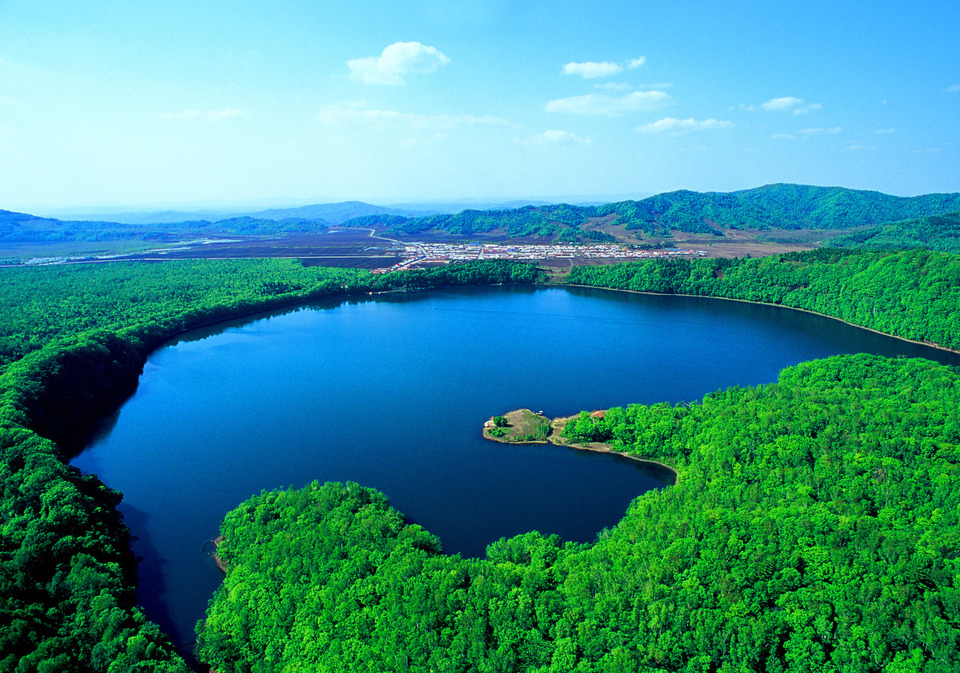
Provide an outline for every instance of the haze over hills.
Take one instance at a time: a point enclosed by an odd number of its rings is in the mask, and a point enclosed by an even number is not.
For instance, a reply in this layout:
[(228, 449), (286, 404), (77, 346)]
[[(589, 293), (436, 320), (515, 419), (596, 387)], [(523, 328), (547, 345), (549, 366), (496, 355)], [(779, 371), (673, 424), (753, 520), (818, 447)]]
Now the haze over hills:
[(469, 209), (491, 210), (514, 209), (529, 205), (540, 206), (561, 203), (589, 206), (627, 199), (626, 195), (586, 196), (581, 195), (544, 199), (464, 199), (376, 205), (356, 200), (291, 206), (277, 206), (268, 208), (214, 207), (195, 209), (164, 208), (151, 210), (130, 208), (122, 209), (86, 208), (46, 210), (37, 217), (70, 221), (96, 221), (129, 224), (168, 224), (190, 221), (216, 221), (240, 217), (280, 220), (294, 218), (319, 220), (336, 225), (352, 218), (380, 214), (416, 217), (445, 213), (456, 213)]
[(268, 237), (317, 234), (332, 226), (367, 228), (401, 237), (444, 235), (508, 238), (521, 237), (570, 242), (616, 242), (658, 245), (682, 232), (720, 239), (732, 231), (815, 230), (828, 232), (826, 238), (853, 233), (860, 228), (910, 221), (909, 226), (887, 227), (885, 236), (861, 235), (840, 239), (843, 245), (877, 245), (955, 249), (956, 228), (953, 219), (939, 217), (960, 211), (960, 193), (899, 197), (871, 191), (789, 184), (775, 184), (731, 193), (678, 191), (645, 198), (598, 205), (540, 204), (508, 208), (431, 213), (352, 202), (266, 210), (213, 220), (197, 219), (133, 224), (106, 220), (60, 220), (0, 210), (0, 241), (11, 243), (52, 243), (70, 241), (117, 241), (172, 242), (191, 237), (225, 236)]
[(243, 217), (279, 221), (289, 219), (307, 219), (335, 225), (351, 218), (379, 214), (398, 215), (414, 217), (446, 212), (442, 209), (391, 207), (379, 206), (357, 201), (342, 202), (257, 210), (199, 210), (193, 211), (169, 210), (116, 212), (83, 212), (68, 213), (62, 216), (75, 221), (100, 221), (139, 225), (156, 224), (171, 224), (183, 222), (205, 221), (214, 222)]

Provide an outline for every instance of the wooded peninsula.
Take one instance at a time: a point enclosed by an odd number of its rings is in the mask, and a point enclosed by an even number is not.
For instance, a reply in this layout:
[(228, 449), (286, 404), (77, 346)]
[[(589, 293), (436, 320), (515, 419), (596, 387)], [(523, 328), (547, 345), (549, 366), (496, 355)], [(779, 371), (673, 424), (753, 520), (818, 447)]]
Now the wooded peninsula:
[[(327, 484), (256, 494), (225, 517), (219, 554), (229, 570), (198, 630), (197, 658), (218, 671), (381, 670), (534, 671), (950, 671), (960, 659), (960, 377), (955, 369), (927, 361), (855, 355), (810, 362), (786, 369), (775, 384), (716, 392), (691, 405), (632, 405), (573, 421), (565, 432), (579, 441), (605, 441), (624, 453), (676, 466), (677, 485), (639, 497), (618, 525), (586, 545), (532, 532), (491, 543), (483, 560), (443, 555), (437, 538), (390, 508), (386, 496), (356, 484)], [(163, 634), (136, 608), (136, 563), (130, 551), (130, 534), (116, 509), (121, 494), (68, 466), (60, 443), (78, 420), (103, 411), (138, 376), (148, 352), (186, 330), (260, 312), (294, 307), (327, 297), (470, 284), (542, 282), (543, 274), (530, 264), (496, 261), (390, 274), (304, 266), (294, 260), (232, 260), (0, 269), (0, 524), (0, 671), (187, 671), (186, 665)], [(899, 337), (960, 350), (960, 258), (947, 252), (819, 250), (755, 259), (676, 259), (571, 269), (567, 283), (640, 291), (724, 297), (810, 310)]]

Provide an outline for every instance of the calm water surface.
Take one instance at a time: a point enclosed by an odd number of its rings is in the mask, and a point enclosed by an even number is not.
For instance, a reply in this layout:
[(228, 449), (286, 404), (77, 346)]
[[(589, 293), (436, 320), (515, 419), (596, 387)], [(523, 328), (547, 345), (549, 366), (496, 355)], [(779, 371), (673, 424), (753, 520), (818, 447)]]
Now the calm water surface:
[(546, 446), (505, 446), (482, 440), (479, 429), (489, 416), (523, 406), (555, 416), (635, 402), (692, 401), (723, 387), (773, 382), (782, 367), (846, 351), (931, 357), (957, 364), (959, 358), (799, 312), (718, 300), (640, 295), (581, 289), (473, 288), (374, 298), (300, 310), (190, 335), (155, 352), (148, 360), (135, 395), (101, 429), (92, 444), (71, 462), (125, 494), (121, 509), (137, 540), (133, 550), (141, 557), (141, 602), (149, 618), (159, 623), (178, 643), (188, 644), (221, 575), (204, 550), (226, 512), (260, 490), (303, 485), (311, 481), (354, 481), (384, 491), (397, 509), (441, 538), (445, 552), (481, 557), (490, 541), (535, 529), (577, 541), (591, 541), (602, 528), (616, 524), (636, 495), (673, 482), (670, 471), (617, 457)]

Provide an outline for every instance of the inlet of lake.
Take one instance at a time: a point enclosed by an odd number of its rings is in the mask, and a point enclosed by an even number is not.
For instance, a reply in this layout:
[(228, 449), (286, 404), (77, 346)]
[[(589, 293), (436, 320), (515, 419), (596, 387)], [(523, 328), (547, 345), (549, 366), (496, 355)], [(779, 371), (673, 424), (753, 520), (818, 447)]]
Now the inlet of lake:
[(195, 625), (222, 576), (207, 552), (225, 513), (255, 493), (317, 481), (352, 481), (384, 491), (393, 506), (440, 538), (445, 552), (481, 558), (488, 543), (534, 529), (584, 543), (618, 522), (635, 496), (672, 483), (672, 471), (619, 457), (545, 445), (503, 445), (481, 439), (481, 424), (491, 416), (524, 406), (552, 417), (624, 404), (693, 401), (722, 388), (774, 382), (783, 367), (833, 354), (859, 352), (929, 358), (957, 365), (959, 356), (890, 338), (815, 315), (768, 306), (701, 298), (643, 295), (577, 288), (492, 287), (452, 289), (348, 299), (223, 325), (184, 336), (150, 355), (135, 393), (115, 414), (103, 420), (90, 444), (71, 463), (125, 494), (120, 508), (135, 537), (134, 551), (140, 558), (140, 599), (144, 612), (189, 651)]

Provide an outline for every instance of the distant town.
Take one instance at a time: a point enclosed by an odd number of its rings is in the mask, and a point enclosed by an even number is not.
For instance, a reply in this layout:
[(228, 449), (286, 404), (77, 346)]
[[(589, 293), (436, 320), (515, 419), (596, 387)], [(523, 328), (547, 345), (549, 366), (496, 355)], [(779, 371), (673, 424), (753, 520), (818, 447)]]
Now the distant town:
[(697, 257), (707, 256), (706, 251), (674, 248), (659, 250), (640, 250), (617, 244), (598, 244), (594, 245), (568, 244), (517, 245), (473, 242), (467, 244), (409, 243), (404, 246), (403, 260), (388, 268), (379, 270), (381, 273), (406, 269), (433, 263), (448, 263), (453, 261), (495, 259), (530, 260), (561, 259), (611, 259), (624, 260), (650, 258)]

